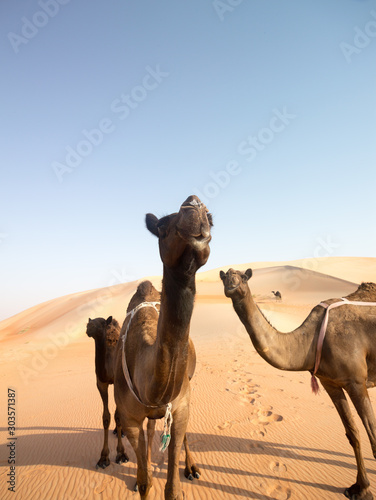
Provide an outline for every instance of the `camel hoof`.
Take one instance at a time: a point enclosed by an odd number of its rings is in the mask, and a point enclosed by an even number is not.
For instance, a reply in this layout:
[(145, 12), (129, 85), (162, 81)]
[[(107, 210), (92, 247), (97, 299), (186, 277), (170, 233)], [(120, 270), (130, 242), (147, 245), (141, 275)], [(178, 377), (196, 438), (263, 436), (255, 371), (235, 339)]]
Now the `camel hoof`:
[(188, 480), (193, 481), (195, 478), (198, 479), (200, 478), (200, 471), (196, 465), (193, 465), (189, 467), (188, 466), (185, 468), (184, 473), (185, 476)]
[(103, 469), (104, 469), (110, 465), (110, 460), (107, 458), (102, 458), (101, 456), (101, 458), (96, 465), (96, 469), (102, 468)]
[(122, 454), (117, 455), (116, 460), (115, 460), (117, 464), (126, 463), (130, 460), (129, 459), (128, 456), (124, 453), (120, 453)]
[(373, 500), (373, 496), (371, 492), (367, 489), (365, 490), (361, 490), (359, 486), (360, 485), (355, 484), (348, 488), (344, 491), (344, 495), (351, 500)]

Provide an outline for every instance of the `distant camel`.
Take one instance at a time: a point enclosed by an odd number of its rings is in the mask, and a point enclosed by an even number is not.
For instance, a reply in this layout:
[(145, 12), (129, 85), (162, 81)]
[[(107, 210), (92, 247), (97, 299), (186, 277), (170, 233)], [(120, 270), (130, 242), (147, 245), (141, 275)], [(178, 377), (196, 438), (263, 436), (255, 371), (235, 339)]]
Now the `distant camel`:
[[(104, 468), (110, 465), (108, 441), (108, 431), (111, 419), (108, 407), (108, 386), (114, 383), (114, 366), (116, 347), (120, 334), (120, 326), (116, 319), (109, 316), (106, 321), (104, 318), (89, 319), (87, 325), (86, 334), (90, 337), (94, 338), (95, 344), (95, 368), (97, 379), (97, 386), (103, 402), (103, 412), (104, 442), (100, 458), (97, 464), (97, 468)], [(118, 451), (121, 447), (122, 452), (117, 454), (116, 463), (125, 463), (129, 460), (125, 452), (121, 441), (122, 435), (121, 427), (117, 417), (117, 412), (115, 412), (116, 427), (113, 433), (118, 435)]]
[[(376, 422), (367, 389), (376, 385), (376, 316), (375, 312), (376, 298), (376, 285), (372, 283), (362, 283), (356, 291), (344, 299), (333, 299), (314, 307), (302, 325), (290, 333), (280, 333), (269, 323), (253, 300), (248, 284), (253, 271), (249, 269), (244, 273), (230, 269), (225, 273), (220, 271), (220, 276), (224, 284), (225, 295), (231, 299), (236, 312), (247, 331), (256, 350), (264, 360), (273, 366), (282, 370), (299, 371), (309, 370), (312, 374), (313, 389), (318, 389), (315, 373), (327, 391), (343, 422), (347, 438), (354, 450), (358, 471), (356, 483), (345, 490), (345, 495), (352, 500), (371, 500), (373, 496), (369, 489), (370, 485), (361, 452), (359, 433), (343, 389), (348, 393), (366, 429), (371, 445), (373, 453), (376, 459)], [(327, 324), (326, 337), (322, 335)]]
[(277, 301), (278, 300), (282, 300), (282, 297), (280, 292), (278, 291), (274, 292), (276, 291), (272, 291), (272, 292), (275, 296)]
[[(168, 447), (168, 466), (165, 499), (179, 500), (183, 498), (179, 475), (179, 458), (183, 441), (187, 448), (185, 435), (189, 416), (190, 388), (189, 381), (195, 370), (196, 358), (193, 344), (189, 337), (189, 332), (195, 294), (195, 276), (198, 269), (205, 264), (209, 256), (210, 247), (212, 219), (205, 206), (196, 196), (190, 196), (181, 206), (179, 212), (160, 218), (148, 213), (146, 219), (147, 228), (159, 238), (159, 250), (163, 265), (163, 277), (161, 298), (149, 281), (142, 283), (128, 306), (128, 312), (121, 331), (122, 341), (118, 343), (115, 377), (115, 399), (121, 424), (137, 456), (137, 484), (141, 498), (147, 498), (152, 484), (152, 475), (150, 459), (150, 450), (155, 428), (155, 419), (164, 418), (164, 431), (161, 437), (161, 449)], [(187, 452), (185, 476), (199, 477), (199, 470), (192, 460), (191, 455)], [(147, 450), (142, 422), (149, 417), (147, 429), (148, 443)]]

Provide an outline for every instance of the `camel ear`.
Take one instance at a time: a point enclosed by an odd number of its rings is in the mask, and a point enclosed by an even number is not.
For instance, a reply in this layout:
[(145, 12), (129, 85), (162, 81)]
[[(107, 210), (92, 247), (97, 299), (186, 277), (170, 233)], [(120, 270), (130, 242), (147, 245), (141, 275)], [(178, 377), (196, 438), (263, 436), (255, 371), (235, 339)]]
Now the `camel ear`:
[(108, 325), (111, 324), (112, 320), (112, 316), (109, 316), (106, 321), (107, 326)]
[(92, 320), (90, 317), (88, 320), (89, 324)]
[(222, 281), (224, 281), (226, 274), (221, 270), (219, 274), (220, 274), (220, 277)]
[(213, 227), (213, 217), (211, 213), (207, 213), (207, 218), (210, 226)]
[(159, 221), (157, 217), (154, 215), (150, 213), (148, 213), (145, 218), (146, 226), (149, 231), (156, 236), (159, 237), (158, 226), (157, 226)]
[(247, 278), (247, 281), (251, 278), (253, 273), (252, 270), (253, 269), (248, 268), (250, 269), (247, 269), (245, 273), (244, 273)]

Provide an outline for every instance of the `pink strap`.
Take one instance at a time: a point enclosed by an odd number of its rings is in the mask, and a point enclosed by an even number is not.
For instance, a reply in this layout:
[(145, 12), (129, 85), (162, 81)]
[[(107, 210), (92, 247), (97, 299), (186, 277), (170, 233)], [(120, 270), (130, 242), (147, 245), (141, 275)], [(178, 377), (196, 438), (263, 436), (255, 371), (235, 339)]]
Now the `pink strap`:
[(315, 364), (311, 382), (312, 386), (313, 392), (318, 393), (318, 385), (316, 380), (315, 375), (319, 367), (320, 362), (321, 358), (322, 348), (325, 336), (329, 318), (329, 311), (333, 308), (345, 305), (374, 306), (376, 306), (376, 302), (349, 301), (349, 300), (345, 298), (341, 298), (341, 301), (333, 303), (330, 306), (325, 303), (320, 303), (319, 305), (325, 308), (326, 312), (320, 330), (317, 344), (317, 348)]

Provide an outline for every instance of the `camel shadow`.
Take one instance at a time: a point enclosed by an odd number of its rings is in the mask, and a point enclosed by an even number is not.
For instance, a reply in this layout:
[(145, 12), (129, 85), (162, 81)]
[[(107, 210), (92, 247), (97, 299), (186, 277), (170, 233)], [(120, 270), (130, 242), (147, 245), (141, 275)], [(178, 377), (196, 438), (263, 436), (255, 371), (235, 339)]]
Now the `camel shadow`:
[[(82, 469), (95, 472), (103, 441), (103, 429), (87, 429), (80, 427), (71, 428), (63, 427), (37, 427), (19, 427), (16, 445), (16, 466), (62, 466)], [(187, 433), (192, 453), (222, 452), (228, 455), (232, 450), (237, 453), (267, 456), (271, 458), (279, 458), (284, 457), (303, 462), (323, 463), (356, 472), (356, 465), (347, 463), (354, 460), (352, 453), (334, 452), (329, 450), (244, 438), (197, 433)], [(197, 483), (216, 491), (258, 499), (272, 498), (243, 488), (215, 482), (205, 479), (205, 470), (212, 471), (222, 474), (230, 474), (268, 480), (276, 480), (276, 475), (256, 471), (236, 469), (226, 465), (215, 465), (207, 463), (197, 463), (203, 474)], [(119, 465), (115, 463), (117, 437), (110, 433), (109, 443), (111, 465), (105, 469), (98, 469), (98, 474), (114, 477), (123, 481), (129, 490), (133, 490), (136, 476), (136, 460), (134, 452), (126, 438), (122, 440), (130, 460), (127, 464)], [(158, 438), (153, 442), (152, 461), (154, 468), (153, 477), (167, 480), (167, 456), (158, 451)], [(278, 481), (287, 483), (308, 486), (316, 489), (341, 494), (344, 488), (325, 483), (310, 482), (278, 475)], [(7, 458), (9, 451), (6, 443), (0, 445), (0, 455)], [(183, 475), (184, 461), (180, 460), (181, 481), (187, 481)], [(375, 474), (374, 470), (368, 469), (368, 473)], [(0, 430), (6, 432), (3, 426)]]

